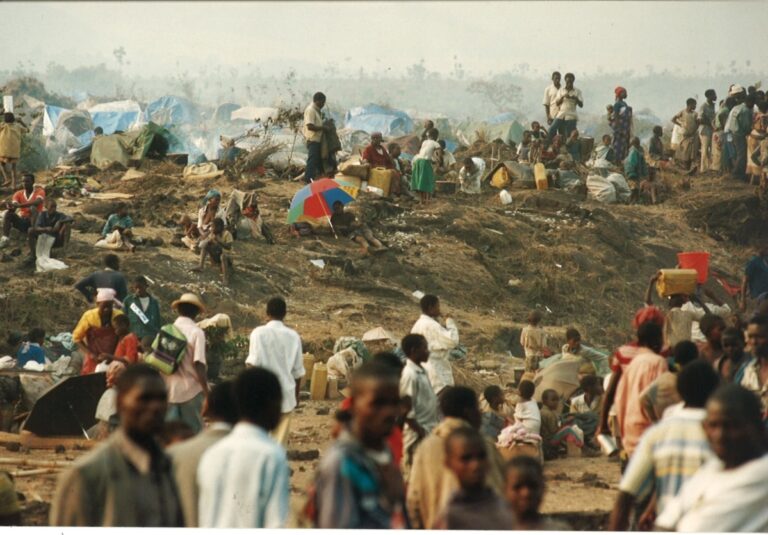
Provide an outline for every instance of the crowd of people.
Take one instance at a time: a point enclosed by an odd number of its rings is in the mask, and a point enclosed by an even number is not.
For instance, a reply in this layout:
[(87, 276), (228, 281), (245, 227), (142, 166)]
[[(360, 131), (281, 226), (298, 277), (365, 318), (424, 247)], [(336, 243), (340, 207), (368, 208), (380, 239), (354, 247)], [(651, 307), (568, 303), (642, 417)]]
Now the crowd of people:
[[(611, 354), (585, 343), (578, 329), (567, 328), (562, 344), (553, 341), (539, 311), (530, 312), (520, 338), (525, 363), (522, 377), (512, 385), (493, 385), (480, 392), (456, 384), (452, 364), (466, 357), (456, 321), (445, 315), (437, 295), (420, 298), (420, 313), (395, 352), (379, 352), (350, 372), (348, 393), (335, 412), (331, 446), (324, 452), (300, 518), (316, 528), (530, 529), (561, 530), (569, 527), (539, 512), (546, 489), (543, 466), (577, 447), (584, 456), (616, 455), (622, 476), (609, 527), (615, 530), (652, 528), (685, 531), (762, 531), (768, 529), (768, 433), (768, 247), (749, 261), (741, 290), (741, 312), (753, 298), (755, 313), (745, 322), (711, 292), (665, 298), (665, 311), (652, 303), (652, 277), (644, 305), (633, 318), (633, 338)], [(73, 285), (89, 304), (71, 335), (82, 357), (81, 374), (105, 373), (106, 391), (96, 410), (104, 442), (61, 475), (49, 516), (53, 525), (94, 526), (246, 528), (285, 527), (290, 521), (290, 473), (286, 451), (305, 373), (301, 336), (284, 323), (289, 308), (282, 297), (266, 302), (264, 323), (251, 332), (243, 370), (233, 380), (210, 382), (207, 372), (206, 335), (197, 320), (210, 314), (199, 295), (185, 293), (169, 304), (176, 320), (166, 324), (159, 300), (150, 293), (151, 281), (139, 273), (128, 284), (116, 254), (104, 256), (104, 267)], [(693, 99), (672, 119), (681, 136), (673, 158), (687, 170), (731, 172), (744, 180), (754, 169), (763, 181), (762, 161), (751, 158), (765, 152), (765, 95), (733, 85), (715, 113), (716, 93), (710, 90), (698, 113)], [(486, 163), (481, 158), (466, 158), (459, 169), (434, 125), (428, 122), (412, 162), (400, 161), (400, 145), (385, 145), (377, 132), (362, 153), (362, 162), (396, 171), (395, 195), (411, 189), (426, 204), (435, 190), (436, 176), (454, 172), (464, 193), (480, 193)], [(522, 161), (564, 162), (580, 153), (577, 109), (585, 105), (573, 75), (554, 73), (544, 99), (547, 127), (534, 121), (517, 155)], [(618, 87), (606, 120), (612, 131), (594, 151), (593, 160), (620, 164), (639, 190), (650, 168), (662, 168), (669, 155), (659, 127), (646, 152), (631, 132), (632, 116), (625, 88)], [(40, 236), (48, 236), (48, 248), (65, 243), (73, 220), (57, 211), (55, 201), (26, 174), (3, 219), (2, 245), (6, 245), (13, 227), (28, 236), (31, 262), (40, 261)], [(210, 257), (226, 281), (231, 272), (232, 237), (220, 192), (211, 189), (200, 204), (197, 220), (183, 219), (180, 241), (199, 255), (199, 270)], [(328, 172), (324, 94), (318, 92), (304, 114), (309, 157), (305, 178), (308, 182)], [(122, 204), (106, 219), (97, 247), (133, 252), (136, 240), (129, 208)], [(364, 249), (382, 250), (385, 246), (340, 203), (333, 205), (332, 226)], [(19, 348), (17, 366), (45, 365), (45, 331), (34, 327)], [(576, 388), (566, 393), (546, 384), (547, 371), (572, 363)], [(534, 453), (514, 453), (518, 444), (532, 445)]]
[[(332, 445), (324, 452), (298, 520), (318, 528), (524, 529), (562, 530), (570, 527), (539, 512), (546, 487), (543, 468), (550, 460), (569, 455), (575, 443), (585, 456), (616, 455), (622, 476), (609, 527), (614, 530), (757, 531), (768, 529), (766, 510), (768, 463), (768, 318), (763, 303), (744, 324), (725, 304), (707, 302), (695, 296), (672, 295), (665, 311), (648, 302), (634, 317), (635, 336), (611, 355), (584, 343), (578, 329), (566, 329), (565, 343), (557, 347), (537, 311), (531, 313), (519, 339), (525, 353), (525, 372), (516, 385), (489, 386), (482, 393), (456, 384), (451, 363), (462, 354), (457, 323), (445, 315), (438, 296), (426, 295), (420, 301), (421, 313), (395, 352), (379, 352), (352, 370), (346, 395), (333, 416)], [(97, 526), (284, 527), (291, 521), (290, 472), (286, 455), (293, 413), (300, 404), (301, 381), (305, 374), (301, 336), (285, 324), (287, 302), (278, 296), (266, 302), (265, 323), (252, 331), (244, 370), (233, 379), (210, 384), (206, 374), (206, 334), (195, 321), (210, 312), (196, 294), (184, 294), (170, 304), (177, 317), (173, 324), (163, 324), (158, 301), (149, 294), (145, 277), (137, 277), (130, 294), (114, 254), (105, 257), (106, 267), (77, 283), (76, 288), (96, 307), (85, 312), (73, 335), (84, 356), (82, 374), (106, 371), (107, 392), (99, 405), (106, 431), (104, 442), (60, 476), (51, 510), (52, 525)], [(574, 361), (579, 387), (568, 393), (546, 386), (547, 369)], [(24, 351), (33, 359), (45, 335), (35, 331)], [(534, 452), (509, 449), (507, 439), (535, 444)], [(607, 437), (615, 441), (617, 452), (600, 451)], [(722, 500), (722, 488), (739, 499)]]

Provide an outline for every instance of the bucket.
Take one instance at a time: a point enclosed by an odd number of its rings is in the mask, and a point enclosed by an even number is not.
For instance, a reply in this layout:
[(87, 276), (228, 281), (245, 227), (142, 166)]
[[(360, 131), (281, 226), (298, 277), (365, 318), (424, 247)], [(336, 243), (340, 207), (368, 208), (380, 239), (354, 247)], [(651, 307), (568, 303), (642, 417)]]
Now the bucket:
[(596, 438), (604, 455), (609, 456), (617, 452), (618, 450), (617, 444), (615, 439), (609, 435), (605, 434), (599, 434)]
[(697, 281), (699, 284), (703, 284), (707, 281), (708, 277), (709, 262), (710, 254), (707, 252), (682, 252), (677, 255), (679, 264), (681, 269), (695, 269), (697, 272)]

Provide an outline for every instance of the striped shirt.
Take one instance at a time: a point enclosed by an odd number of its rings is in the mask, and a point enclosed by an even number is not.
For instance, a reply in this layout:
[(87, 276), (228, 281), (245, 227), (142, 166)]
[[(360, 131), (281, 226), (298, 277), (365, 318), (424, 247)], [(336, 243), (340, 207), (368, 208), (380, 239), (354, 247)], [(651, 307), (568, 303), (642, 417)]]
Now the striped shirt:
[(693, 408), (683, 408), (673, 416), (666, 418), (651, 428), (644, 434), (633, 455), (619, 485), (620, 490), (641, 499), (648, 495), (655, 487), (657, 494), (657, 514), (661, 514), (671, 498), (676, 496), (684, 483), (694, 475), (701, 465), (713, 456), (702, 426), (702, 422), (706, 414), (705, 409)]

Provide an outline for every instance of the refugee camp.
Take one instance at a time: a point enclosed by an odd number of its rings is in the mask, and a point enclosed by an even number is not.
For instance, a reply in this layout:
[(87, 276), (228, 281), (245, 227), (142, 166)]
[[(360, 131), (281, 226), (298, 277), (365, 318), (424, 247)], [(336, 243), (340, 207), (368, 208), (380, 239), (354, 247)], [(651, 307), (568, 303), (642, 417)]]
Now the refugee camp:
[(768, 532), (768, 65), (764, 61), (766, 4), (758, 2), (522, 1), (512, 2), (45, 2), (0, 4), (7, 26), (0, 39), (0, 336), (0, 526), (80, 528), (227, 528), (596, 531)]

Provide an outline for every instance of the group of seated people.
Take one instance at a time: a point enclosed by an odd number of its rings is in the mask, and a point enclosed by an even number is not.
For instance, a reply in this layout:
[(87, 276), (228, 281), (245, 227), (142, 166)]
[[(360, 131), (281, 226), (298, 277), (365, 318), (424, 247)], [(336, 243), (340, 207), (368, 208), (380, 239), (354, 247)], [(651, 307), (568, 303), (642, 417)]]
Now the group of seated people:
[[(39, 254), (47, 256), (53, 247), (62, 247), (69, 239), (73, 219), (57, 210), (57, 201), (51, 197), (47, 197), (44, 188), (35, 185), (35, 177), (31, 174), (24, 174), (22, 181), (23, 188), (15, 192), (10, 200), (5, 202), (5, 212), (3, 216), (3, 234), (0, 238), (0, 249), (9, 245), (12, 229), (16, 229), (20, 233), (26, 236), (29, 249), (29, 254), (24, 263), (27, 267), (34, 265)], [(40, 249), (38, 243), (41, 236), (51, 237), (40, 243)]]

